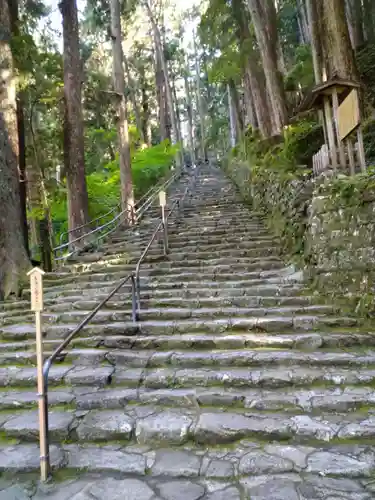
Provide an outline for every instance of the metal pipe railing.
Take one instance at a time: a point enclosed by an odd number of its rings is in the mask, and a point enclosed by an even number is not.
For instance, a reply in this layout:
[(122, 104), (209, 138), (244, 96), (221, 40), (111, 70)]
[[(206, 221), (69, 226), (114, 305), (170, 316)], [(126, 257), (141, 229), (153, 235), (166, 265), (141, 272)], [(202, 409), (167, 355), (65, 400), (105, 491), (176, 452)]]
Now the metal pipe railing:
[[(63, 341), (46, 360), (43, 365), (43, 391), (39, 396), (43, 401), (45, 417), (43, 424), (43, 432), (40, 433), (44, 440), (43, 445), (41, 449), (46, 450), (45, 456), (40, 457), (48, 476), (50, 475), (51, 471), (49, 447), (48, 399), (48, 381), (50, 369), (53, 363), (70, 343), (84, 328), (113, 296), (129, 281), (131, 281), (132, 320), (135, 324), (140, 320), (141, 302), (140, 267), (148, 253), (160, 230), (163, 228), (164, 255), (167, 255), (169, 247), (167, 226), (169, 217), (173, 214), (177, 207), (180, 210), (182, 204), (193, 184), (191, 182), (185, 190), (181, 198), (174, 201), (168, 213), (163, 211), (162, 217), (137, 263), (135, 271), (123, 278), (103, 300), (85, 317), (73, 331), (69, 333)], [(194, 184), (196, 179), (196, 173), (194, 173), (193, 179)]]
[[(126, 229), (127, 230), (132, 228), (139, 222), (146, 212), (151, 207), (157, 196), (158, 191), (162, 189), (167, 189), (170, 185), (173, 182), (181, 176), (182, 172), (179, 172), (174, 174), (160, 185), (155, 186), (148, 191), (151, 193), (143, 202), (140, 206), (127, 208), (119, 213), (112, 219), (106, 223), (96, 227), (96, 228), (89, 231), (68, 242), (53, 248), (54, 258), (55, 262), (67, 259), (76, 253), (83, 250), (89, 245), (94, 243), (92, 236), (96, 236), (95, 243), (97, 243), (117, 229), (123, 217), (128, 213), (133, 221), (133, 224)], [(82, 242), (83, 246), (74, 247), (74, 243)], [(68, 250), (68, 253), (64, 254), (64, 250)], [(88, 226), (86, 225), (88, 224), (80, 226), (83, 227)], [(111, 226), (114, 226), (107, 230), (105, 230)], [(141, 199), (138, 203), (143, 200)], [(78, 230), (79, 228), (74, 229)]]
[(43, 389), (42, 393), (38, 395), (43, 401), (45, 412), (44, 428), (45, 444), (44, 449), (47, 450), (46, 455), (39, 458), (46, 463), (47, 475), (50, 475), (51, 470), (49, 448), (49, 434), (48, 411), (48, 380), (50, 369), (53, 363), (57, 358), (70, 343), (93, 318), (104, 305), (131, 279), (132, 293), (132, 319), (135, 323), (137, 320), (137, 310), (136, 289), (135, 285), (134, 274), (132, 273), (127, 276), (119, 282), (119, 283), (95, 308), (91, 313), (84, 318), (81, 322), (64, 340), (44, 363), (43, 368)]

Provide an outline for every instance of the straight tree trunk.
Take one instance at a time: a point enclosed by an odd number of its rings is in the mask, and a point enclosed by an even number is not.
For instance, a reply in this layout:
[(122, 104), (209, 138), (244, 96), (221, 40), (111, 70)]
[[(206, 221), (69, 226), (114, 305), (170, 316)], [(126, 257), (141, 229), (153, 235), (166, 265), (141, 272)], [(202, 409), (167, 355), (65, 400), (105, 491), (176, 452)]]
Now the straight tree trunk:
[(274, 134), (280, 134), (288, 119), (286, 101), (282, 76), (279, 69), (278, 56), (278, 40), (275, 5), (272, 0), (248, 0), (248, 4), (251, 15), (264, 69), (268, 93), (272, 104), (272, 122)]
[(364, 39), (363, 16), (362, 5), (360, 0), (346, 0), (345, 4), (346, 6), (346, 14), (348, 25), (349, 32), (353, 50), (355, 50), (360, 47), (364, 44)]
[(246, 117), (245, 124), (250, 126), (254, 129), (258, 128), (258, 124), (255, 111), (254, 105), (250, 78), (248, 72), (245, 67), (243, 78), (243, 84), (245, 100), (245, 111)]
[(62, 16), (64, 48), (64, 103), (65, 107), (64, 128), (64, 160), (67, 186), (68, 222), (70, 242), (82, 234), (85, 230), (77, 230), (76, 227), (88, 223), (88, 197), (85, 173), (84, 150), (84, 138), (81, 91), (82, 79), (82, 70), (79, 49), (79, 32), (76, 0), (62, 0), (59, 5)]
[(125, 88), (124, 69), (123, 64), (124, 60), (122, 46), (121, 21), (119, 0), (110, 0), (111, 26), (112, 51), (113, 59), (113, 84), (116, 95), (117, 129), (120, 158), (121, 203), (122, 211), (125, 211), (125, 218), (126, 222), (131, 223), (133, 219), (134, 201), (129, 137), (127, 111), (125, 95)]
[(298, 21), (300, 26), (300, 30), (302, 43), (306, 44), (309, 43), (310, 39), (309, 25), (308, 21), (307, 10), (305, 0), (298, 0), (297, 3), (297, 11)]
[(158, 117), (160, 133), (160, 137), (162, 141), (169, 139), (167, 125), (167, 119), (165, 113), (166, 106), (165, 91), (165, 84), (163, 72), (162, 70), (159, 52), (156, 45), (156, 41), (154, 38), (155, 50), (155, 77), (156, 91), (158, 107)]
[(13, 58), (10, 45), (11, 35), (11, 19), (7, 0), (0, 0), (0, 145), (0, 275), (0, 297), (5, 298), (12, 293), (18, 294), (23, 282), (26, 281), (26, 273), (29, 269), (30, 264), (25, 246), (24, 233), (21, 215), (20, 190), (18, 167), (19, 145), (16, 94), (16, 84), (14, 72)]
[(373, 0), (363, 0), (363, 12), (364, 24), (366, 36), (366, 40), (369, 42), (375, 42), (375, 10)]
[(319, 0), (318, 3), (321, 14), (319, 20), (319, 24), (321, 27), (321, 40), (327, 72), (327, 78), (330, 79), (334, 77), (358, 81), (358, 74), (355, 61), (353, 49), (351, 44), (345, 12), (345, 3), (341, 0)]
[(271, 113), (270, 104), (268, 100), (266, 82), (263, 68), (259, 60), (258, 50), (254, 48), (253, 37), (250, 32), (249, 26), (250, 22), (249, 15), (242, 0), (232, 0), (232, 11), (238, 27), (237, 33), (240, 49), (246, 53), (246, 59), (244, 65), (244, 71), (251, 95), (256, 117), (256, 121), (263, 138), (269, 137), (272, 133)]
[(196, 90), (197, 108), (199, 116), (200, 125), (201, 145), (201, 155), (204, 161), (208, 160), (207, 159), (206, 143), (205, 132), (205, 119), (203, 107), (202, 93), (200, 73), (200, 66), (198, 58), (196, 42), (195, 37), (195, 33), (193, 33), (194, 43), (194, 50), (196, 77)]
[[(157, 52), (159, 52), (160, 61), (164, 76), (166, 93), (167, 100), (172, 131), (172, 144), (177, 144), (178, 140), (178, 134), (177, 123), (175, 114), (174, 110), (172, 90), (170, 82), (167, 64), (164, 54), (162, 41), (159, 28), (156, 22), (150, 6), (147, 0), (144, 3), (146, 8), (150, 22), (152, 26), (153, 31), (156, 43)], [(177, 167), (180, 168), (182, 164), (180, 154), (177, 154), (176, 157)]]
[[(18, 132), (19, 154), (19, 166), (18, 168), (19, 172), (21, 219), (21, 223), (23, 227), (24, 240), (27, 253), (29, 254), (29, 242), (27, 216), (27, 203), (26, 170), (26, 149), (25, 138), (24, 109), (24, 97), (22, 91), (17, 91), (17, 116)], [(19, 15), (18, 0), (8, 0), (11, 23), (12, 37), (18, 37), (20, 32), (19, 27)]]
[(140, 75), (141, 97), (142, 112), (141, 119), (141, 123), (142, 133), (146, 143), (150, 147), (151, 145), (151, 138), (149, 122), (150, 116), (150, 111), (149, 100), (147, 92), (145, 75), (144, 72), (144, 68), (141, 69)]
[(322, 82), (323, 78), (323, 52), (321, 42), (321, 36), (319, 24), (319, 18), (316, 1), (314, 0), (306, 0), (307, 12), (309, 27), (311, 44), (312, 54), (314, 73), (315, 83), (318, 84)]
[(188, 75), (188, 65), (186, 65), (186, 69), (184, 72), (184, 80), (186, 100), (186, 107), (188, 126), (188, 130), (189, 144), (191, 155), (191, 160), (192, 164), (196, 165), (195, 150), (193, 130), (193, 119), (192, 102), (189, 84)]
[[(142, 143), (146, 143), (146, 139), (143, 133), (142, 123), (140, 114), (137, 102), (137, 97), (136, 86), (134, 81), (131, 75), (129, 65), (126, 57), (124, 57), (126, 76), (129, 92), (130, 97), (133, 108), (137, 130), (140, 135)], [(124, 90), (125, 92), (125, 87)]]
[(227, 85), (228, 107), (230, 132), (229, 134), (230, 140), (230, 145), (232, 149), (236, 146), (238, 138), (237, 135), (237, 131), (235, 114), (235, 110), (232, 97), (231, 89), (229, 83)]
[(231, 100), (233, 111), (234, 122), (235, 124), (237, 141), (242, 137), (243, 131), (243, 124), (242, 115), (240, 107), (238, 92), (234, 81), (231, 78), (229, 81), (228, 89), (231, 95)]

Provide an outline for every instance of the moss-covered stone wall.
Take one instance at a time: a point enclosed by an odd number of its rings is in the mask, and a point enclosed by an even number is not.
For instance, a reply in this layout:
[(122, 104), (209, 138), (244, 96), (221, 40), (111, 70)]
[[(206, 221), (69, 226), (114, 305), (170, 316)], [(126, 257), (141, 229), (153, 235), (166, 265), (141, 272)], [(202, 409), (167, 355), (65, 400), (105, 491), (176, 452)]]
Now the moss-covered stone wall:
[(314, 180), (305, 172), (282, 173), (254, 167), (252, 173), (249, 164), (232, 161), (225, 166), (228, 174), (239, 187), (244, 198), (251, 203), (254, 209), (262, 213), (269, 228), (279, 237), (287, 260), (295, 263), (305, 271), (305, 275), (317, 293), (344, 299), (358, 313), (365, 316), (375, 311), (374, 301), (375, 271), (375, 176), (371, 174), (331, 179)]

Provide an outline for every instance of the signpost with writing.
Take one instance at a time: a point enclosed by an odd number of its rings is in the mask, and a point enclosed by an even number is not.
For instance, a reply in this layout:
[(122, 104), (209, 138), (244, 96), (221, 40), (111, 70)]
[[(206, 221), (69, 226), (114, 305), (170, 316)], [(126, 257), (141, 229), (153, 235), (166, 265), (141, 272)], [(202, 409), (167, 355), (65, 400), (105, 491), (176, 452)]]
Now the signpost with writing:
[(43, 308), (43, 279), (44, 271), (35, 266), (28, 274), (30, 278), (31, 300), (31, 309), (35, 314), (36, 336), (37, 373), (37, 384), (38, 396), (39, 418), (40, 453), (41, 481), (47, 481), (50, 472), (48, 468), (47, 428), (48, 411), (45, 403), (44, 396), (43, 357), (42, 321), (41, 316)]

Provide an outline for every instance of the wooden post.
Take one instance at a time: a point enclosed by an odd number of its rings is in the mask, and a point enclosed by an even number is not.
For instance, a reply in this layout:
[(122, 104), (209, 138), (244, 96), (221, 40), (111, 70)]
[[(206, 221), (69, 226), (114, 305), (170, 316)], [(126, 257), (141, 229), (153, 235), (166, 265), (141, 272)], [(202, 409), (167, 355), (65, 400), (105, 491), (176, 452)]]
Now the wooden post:
[(335, 125), (336, 134), (338, 149), (339, 149), (340, 163), (343, 168), (345, 168), (346, 164), (346, 160), (345, 153), (339, 132), (339, 128), (338, 109), (339, 109), (338, 98), (337, 90), (334, 86), (332, 96), (333, 110)]
[(361, 171), (364, 172), (366, 171), (366, 164), (364, 147), (363, 136), (361, 125), (360, 124), (357, 130), (358, 148), (358, 154), (360, 162)]
[(47, 481), (50, 473), (49, 465), (48, 437), (47, 432), (48, 410), (45, 404), (44, 397), (45, 393), (44, 388), (43, 363), (43, 353), (42, 322), (41, 315), (43, 308), (43, 279), (44, 271), (35, 266), (28, 274), (30, 278), (31, 298), (31, 309), (35, 314), (36, 336), (37, 373), (38, 406), (39, 408), (39, 426), (40, 448), (40, 459), (41, 479), (42, 483)]
[(352, 140), (349, 138), (346, 139), (346, 143), (348, 154), (350, 171), (350, 175), (355, 175), (355, 160), (354, 156)]
[(330, 100), (328, 96), (324, 96), (324, 111), (325, 115), (329, 149), (331, 158), (331, 162), (335, 172), (337, 168), (337, 154), (335, 138), (334, 133), (334, 129), (331, 110)]

